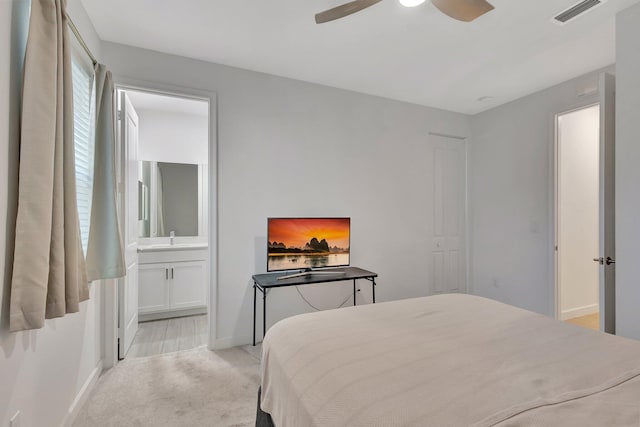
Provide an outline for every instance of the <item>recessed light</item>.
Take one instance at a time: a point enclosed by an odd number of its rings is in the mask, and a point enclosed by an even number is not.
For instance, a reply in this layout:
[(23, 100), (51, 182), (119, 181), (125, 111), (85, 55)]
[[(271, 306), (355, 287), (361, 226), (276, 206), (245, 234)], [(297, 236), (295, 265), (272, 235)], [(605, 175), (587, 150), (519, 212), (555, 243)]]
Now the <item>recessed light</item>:
[(482, 96), (477, 99), (478, 102), (484, 102), (489, 101), (494, 99), (494, 97), (492, 96)]

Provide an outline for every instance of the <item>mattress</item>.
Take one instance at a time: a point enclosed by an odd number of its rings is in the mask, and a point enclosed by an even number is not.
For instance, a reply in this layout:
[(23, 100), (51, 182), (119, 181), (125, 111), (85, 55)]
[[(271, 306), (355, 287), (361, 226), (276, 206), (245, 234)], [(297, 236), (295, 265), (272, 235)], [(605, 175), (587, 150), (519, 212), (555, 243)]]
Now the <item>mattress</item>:
[(548, 426), (623, 425), (640, 426), (640, 342), (585, 329), (494, 301), (469, 295), (450, 294), (353, 307), (300, 315), (280, 321), (267, 332), (263, 346), (260, 408), (270, 415), (276, 427), (401, 426)]

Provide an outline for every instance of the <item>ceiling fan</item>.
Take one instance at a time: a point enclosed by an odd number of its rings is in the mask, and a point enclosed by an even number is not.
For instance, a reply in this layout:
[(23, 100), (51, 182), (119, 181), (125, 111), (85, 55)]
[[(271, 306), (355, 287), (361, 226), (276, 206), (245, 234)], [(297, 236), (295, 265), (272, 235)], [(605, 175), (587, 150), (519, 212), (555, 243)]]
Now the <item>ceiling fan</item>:
[[(465, 22), (469, 22), (494, 9), (492, 5), (485, 0), (430, 0), (439, 10), (452, 18)], [(376, 4), (383, 0), (355, 0), (319, 13), (315, 15), (315, 20), (317, 24), (324, 23), (338, 19), (360, 11)], [(426, 0), (400, 0), (401, 4), (410, 7), (416, 6), (421, 4)]]

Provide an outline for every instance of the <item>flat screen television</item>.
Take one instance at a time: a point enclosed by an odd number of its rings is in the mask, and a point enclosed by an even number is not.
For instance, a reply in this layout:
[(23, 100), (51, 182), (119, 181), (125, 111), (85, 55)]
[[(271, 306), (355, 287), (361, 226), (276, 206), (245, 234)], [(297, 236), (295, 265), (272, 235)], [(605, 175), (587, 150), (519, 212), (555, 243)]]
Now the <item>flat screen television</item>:
[(268, 225), (267, 238), (268, 242), (267, 259), (267, 271), (299, 270), (308, 271), (316, 268), (348, 266), (350, 262), (350, 218), (268, 218)]

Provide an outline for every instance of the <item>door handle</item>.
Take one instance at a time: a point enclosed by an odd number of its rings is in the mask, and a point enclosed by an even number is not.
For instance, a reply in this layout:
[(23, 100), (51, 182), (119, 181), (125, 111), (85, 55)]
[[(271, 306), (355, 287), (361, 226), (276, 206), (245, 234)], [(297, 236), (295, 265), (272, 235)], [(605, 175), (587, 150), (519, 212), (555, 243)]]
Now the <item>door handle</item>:
[(602, 257), (598, 257), (600, 258), (593, 258), (593, 261), (597, 262), (601, 265), (604, 265), (606, 262), (606, 265), (616, 264), (616, 261), (610, 257), (607, 257), (606, 260)]

